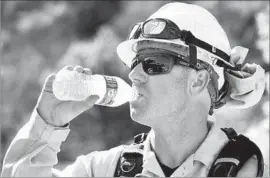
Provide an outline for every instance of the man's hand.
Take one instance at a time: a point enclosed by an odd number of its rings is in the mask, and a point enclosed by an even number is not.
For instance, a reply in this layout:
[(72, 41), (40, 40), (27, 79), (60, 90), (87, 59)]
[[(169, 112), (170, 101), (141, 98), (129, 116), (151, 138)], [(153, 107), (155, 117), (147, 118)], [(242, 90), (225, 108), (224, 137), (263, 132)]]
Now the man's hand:
[[(89, 97), (83, 101), (61, 101), (56, 98), (53, 93), (52, 86), (55, 79), (55, 74), (50, 74), (46, 79), (40, 95), (36, 106), (37, 110), (40, 115), (45, 121), (51, 125), (56, 126), (64, 126), (76, 117), (85, 111), (91, 108), (92, 108), (95, 103), (99, 98), (98, 96), (94, 95), (93, 95)], [(60, 70), (73, 70), (78, 72), (79, 73), (83, 73), (88, 75), (92, 75), (92, 73), (90, 69), (86, 68), (82, 68), (81, 66), (77, 66), (74, 68), (71, 66), (67, 66)]]

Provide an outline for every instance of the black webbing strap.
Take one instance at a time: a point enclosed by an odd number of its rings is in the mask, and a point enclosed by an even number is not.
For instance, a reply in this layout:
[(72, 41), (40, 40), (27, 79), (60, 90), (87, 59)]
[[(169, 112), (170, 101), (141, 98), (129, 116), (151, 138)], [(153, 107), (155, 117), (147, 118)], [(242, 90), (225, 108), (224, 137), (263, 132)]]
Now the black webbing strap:
[(235, 131), (231, 128), (225, 128), (220, 130), (224, 131), (230, 140), (223, 148), (214, 162), (209, 172), (208, 177), (236, 177), (239, 171), (249, 158), (251, 158), (254, 154), (257, 158), (258, 162), (258, 166), (257, 177), (261, 177), (263, 174), (264, 168), (263, 157), (260, 150), (254, 142), (253, 142), (243, 135), (237, 135)]
[(195, 45), (191, 44), (189, 44), (189, 62), (192, 66), (196, 67), (197, 63), (197, 49)]
[[(214, 81), (210, 81), (207, 87), (208, 89), (209, 94), (211, 98), (211, 106), (209, 111), (209, 115), (212, 115), (213, 114), (213, 110), (215, 107), (215, 105), (214, 104), (217, 97), (216, 95), (217, 95), (216, 91), (214, 90), (216, 90), (212, 82)], [(189, 44), (189, 64), (193, 66), (194, 67), (198, 66), (197, 65), (198, 60), (197, 57), (197, 49), (195, 45), (193, 44)], [(214, 80), (218, 80), (217, 78), (215, 79), (211, 79)]]
[(117, 164), (116, 169), (114, 176), (115, 177), (134, 177), (138, 174), (142, 172), (143, 166), (142, 168), (143, 162), (143, 155), (139, 153), (133, 153), (123, 152), (120, 157)]
[[(119, 160), (118, 160), (115, 172), (114, 177), (135, 177), (136, 175), (141, 173), (143, 168), (142, 166), (143, 164), (143, 157), (142, 153), (139, 152), (141, 151), (135, 151), (138, 150), (143, 150), (143, 143), (145, 140), (148, 134), (149, 133), (143, 133), (136, 135), (134, 138), (134, 143), (131, 145), (129, 145), (128, 150), (124, 150), (121, 154)], [(134, 151), (129, 151), (132, 150)]]
[(181, 39), (187, 43), (185, 44), (193, 44), (204, 49), (209, 52), (218, 56), (223, 59), (229, 63), (230, 61), (230, 56), (226, 54), (226, 53), (219, 49), (201, 40), (196, 38), (190, 31), (182, 30), (181, 33)]
[[(264, 170), (264, 162), (263, 157), (260, 150), (255, 143), (254, 143), (246, 137), (242, 135), (237, 135), (234, 129), (230, 128), (223, 128), (220, 130), (224, 131), (227, 136), (230, 140), (223, 148), (216, 159), (212, 165), (209, 172), (208, 177), (235, 177), (244, 164), (248, 159), (254, 155), (256, 155), (258, 162), (258, 166), (257, 177), (262, 177)], [(140, 134), (134, 137), (134, 143), (127, 148), (127, 150), (124, 150), (120, 156), (117, 164), (115, 172), (114, 177), (135, 177), (139, 175), (142, 171), (143, 160), (143, 156), (141, 152), (135, 150), (143, 150), (143, 143), (147, 136), (147, 134)]]

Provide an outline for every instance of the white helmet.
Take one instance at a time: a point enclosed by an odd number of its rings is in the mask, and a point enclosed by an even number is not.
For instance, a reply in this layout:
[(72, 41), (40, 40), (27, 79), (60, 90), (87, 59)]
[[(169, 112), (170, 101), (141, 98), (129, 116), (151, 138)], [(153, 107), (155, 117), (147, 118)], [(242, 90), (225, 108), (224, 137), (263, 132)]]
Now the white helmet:
[[(227, 90), (228, 86), (224, 79), (224, 67), (233, 69), (234, 70), (238, 70), (235, 66), (231, 64), (231, 47), (227, 36), (220, 24), (210, 12), (203, 8), (196, 5), (177, 2), (169, 3), (163, 6), (150, 16), (143, 25), (149, 20), (161, 19), (165, 19), (173, 23), (181, 32), (185, 31), (183, 36), (180, 34), (179, 38), (158, 38), (153, 37), (149, 38), (141, 34), (135, 38), (131, 38), (128, 40), (121, 43), (117, 46), (117, 53), (119, 57), (126, 65), (130, 67), (133, 59), (137, 54), (139, 45), (144, 42), (149, 44), (153, 43), (159, 48), (163, 48), (161, 44), (169, 44), (165, 50), (168, 50), (168, 46), (180, 46), (189, 48), (189, 52), (195, 48), (196, 53), (196, 58), (205, 62), (211, 65), (219, 76), (218, 83), (218, 88), (221, 91)], [(164, 24), (160, 23), (153, 23), (152, 26), (148, 30), (153, 34), (161, 32), (158, 30), (164, 30)], [(242, 98), (241, 102), (246, 103), (250, 103), (248, 98)], [(242, 82), (242, 86), (238, 86), (238, 88), (248, 86), (251, 84)], [(262, 92), (260, 89), (260, 92), (256, 92), (256, 96), (261, 98)], [(220, 92), (219, 98), (223, 97), (227, 92)], [(248, 51), (249, 50), (245, 49), (245, 55), (242, 55), (243, 61)], [(259, 101), (252, 102), (247, 106), (252, 106)], [(177, 52), (173, 48), (169, 48), (169, 50), (174, 50), (173, 52)], [(134, 29), (132, 29), (131, 36), (134, 31)], [(135, 32), (138, 31), (135, 27)], [(228, 74), (226, 77), (230, 77)], [(236, 79), (243, 81), (242, 79)], [(231, 80), (225, 80), (231, 82)], [(191, 56), (191, 60), (193, 60)]]
[[(190, 31), (196, 38), (209, 44), (215, 48), (220, 50), (230, 56), (231, 50), (230, 44), (227, 36), (223, 29), (214, 16), (210, 12), (205, 9), (201, 7), (196, 5), (177, 2), (172, 2), (174, 3), (169, 3), (163, 6), (150, 16), (147, 20), (152, 19), (160, 18), (169, 20), (173, 22), (177, 25), (180, 30)], [(173, 43), (185, 46), (189, 46), (185, 42), (180, 39), (167, 40), (165, 39), (145, 38), (141, 36), (137, 39), (133, 39), (125, 41), (119, 44), (117, 48), (117, 53), (120, 58), (126, 65), (130, 67), (132, 60), (136, 55), (136, 46), (139, 41), (149, 40), (158, 42)], [(198, 58), (212, 65), (217, 73), (219, 74), (219, 87), (221, 87), (224, 82), (223, 75), (223, 68), (218, 67), (215, 65), (213, 65), (217, 59), (221, 60), (228, 65), (231, 65), (227, 59), (227, 61), (216, 55), (200, 47), (196, 46), (198, 54), (197, 53)]]

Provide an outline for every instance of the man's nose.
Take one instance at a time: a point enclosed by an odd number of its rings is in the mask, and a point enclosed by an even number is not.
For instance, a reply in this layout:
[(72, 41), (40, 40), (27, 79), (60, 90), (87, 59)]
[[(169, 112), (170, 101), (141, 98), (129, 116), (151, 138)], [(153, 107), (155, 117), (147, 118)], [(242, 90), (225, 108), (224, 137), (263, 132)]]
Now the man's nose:
[(143, 83), (145, 83), (146, 82), (148, 78), (148, 74), (145, 73), (143, 69), (143, 68), (141, 63), (139, 64), (129, 73), (129, 77), (132, 82), (136, 84)]

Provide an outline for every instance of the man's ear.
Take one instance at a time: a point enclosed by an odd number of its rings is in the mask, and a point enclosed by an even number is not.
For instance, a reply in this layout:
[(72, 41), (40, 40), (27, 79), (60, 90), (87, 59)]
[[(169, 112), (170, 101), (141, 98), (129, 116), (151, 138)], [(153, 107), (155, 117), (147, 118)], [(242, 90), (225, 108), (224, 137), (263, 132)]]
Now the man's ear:
[(196, 71), (195, 76), (193, 78), (191, 86), (191, 90), (192, 94), (198, 94), (202, 92), (205, 88), (207, 89), (208, 84), (210, 80), (210, 76), (208, 72), (209, 71), (203, 70), (198, 70), (200, 71)]

